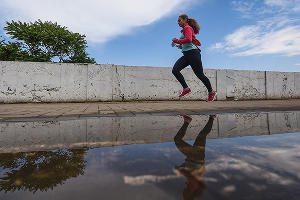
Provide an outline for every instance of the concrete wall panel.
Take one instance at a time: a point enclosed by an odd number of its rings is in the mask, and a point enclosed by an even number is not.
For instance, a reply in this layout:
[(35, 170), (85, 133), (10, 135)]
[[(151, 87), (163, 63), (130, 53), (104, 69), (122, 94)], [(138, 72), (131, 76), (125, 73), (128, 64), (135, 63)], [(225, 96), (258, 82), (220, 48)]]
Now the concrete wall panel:
[(217, 70), (217, 90), (218, 94), (217, 96), (217, 100), (231, 100), (235, 99), (236, 100), (259, 99), (265, 99), (265, 72), (261, 71), (249, 71), (227, 70)]
[(293, 96), (295, 98), (300, 98), (300, 72), (296, 72), (294, 73), (295, 79), (295, 83), (294, 81), (295, 88), (295, 92)]
[(87, 81), (88, 79), (87, 86), (87, 100), (90, 101), (112, 101), (113, 93), (113, 75), (116, 69), (117, 68), (113, 65), (108, 65), (110, 64), (104, 65), (90, 65), (89, 63), (88, 68), (88, 74)]
[[(114, 84), (116, 88), (114, 94), (114, 100), (158, 100), (178, 100), (178, 97), (182, 90), (182, 88), (175, 78), (172, 73), (172, 69), (163, 67), (144, 67), (122, 66), (117, 66), (116, 73), (115, 84)], [(182, 99), (197, 100), (207, 100), (207, 91), (205, 87), (201, 81), (197, 78), (191, 69), (185, 69), (181, 71), (185, 78), (187, 83), (192, 90), (192, 93)], [(216, 77), (215, 70), (205, 70), (205, 73), (211, 81), (212, 86), (215, 88), (216, 86)]]
[(21, 102), (45, 102), (58, 100), (61, 96), (61, 78), (60, 74), (61, 70), (61, 65), (48, 63), (14, 62), (0, 62), (1, 73), (0, 76), (0, 102), (8, 103)]
[(84, 65), (68, 64), (67, 65), (63, 64), (61, 68), (61, 72), (60, 76), (61, 84), (60, 97), (61, 97), (58, 101), (66, 102), (71, 101), (77, 101), (81, 102), (87, 100), (87, 69), (88, 65)]
[(296, 86), (296, 82), (295, 77), (296, 76), (298, 80), (299, 73), (289, 72), (268, 72), (267, 70), (266, 75), (267, 85), (266, 90), (267, 98), (270, 99), (286, 99), (299, 97), (299, 94), (297, 94), (296, 88), (299, 89), (299, 86)]
[(119, 85), (119, 91), (120, 92), (116, 91), (116, 98), (119, 98), (119, 100), (162, 100), (173, 99), (176, 97), (176, 93), (178, 93), (178, 89), (176, 90), (176, 86), (175, 79), (172, 74), (170, 68), (164, 68), (144, 67), (122, 66), (117, 66), (117, 75), (118, 77), (116, 81)]

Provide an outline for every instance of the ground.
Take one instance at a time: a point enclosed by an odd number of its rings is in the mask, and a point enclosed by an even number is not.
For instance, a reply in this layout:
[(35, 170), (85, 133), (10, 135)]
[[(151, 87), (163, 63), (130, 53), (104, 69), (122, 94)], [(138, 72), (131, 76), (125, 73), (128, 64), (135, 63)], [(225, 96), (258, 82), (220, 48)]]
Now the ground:
[(189, 114), (201, 114), (213, 112), (213, 113), (230, 112), (261, 111), (292, 110), (300, 110), (300, 99), (290, 99), (288, 100), (268, 100), (234, 101), (216, 101), (212, 102), (198, 101), (158, 101), (136, 102), (98, 102), (76, 103), (41, 103), (19, 104), (0, 104), (0, 121), (16, 121), (30, 118), (33, 120), (48, 118), (53, 118), (57, 119), (71, 117), (80, 117), (123, 116), (133, 116), (143, 114), (159, 115), (160, 114), (168, 115)]

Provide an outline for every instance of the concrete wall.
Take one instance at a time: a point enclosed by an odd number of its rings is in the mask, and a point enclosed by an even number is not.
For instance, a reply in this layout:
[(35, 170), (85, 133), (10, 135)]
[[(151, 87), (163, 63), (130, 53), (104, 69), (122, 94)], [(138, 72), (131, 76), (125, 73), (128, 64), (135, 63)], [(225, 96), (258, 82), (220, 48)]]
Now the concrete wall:
[[(119, 101), (142, 100), (178, 100), (178, 96), (182, 89), (171, 72), (172, 68), (162, 67), (151, 67), (104, 65), (79, 64), (42, 63), (22, 62), (10, 62), (0, 61), (0, 103), (7, 103), (30, 102), (73, 102), (96, 101)], [(204, 72), (210, 80), (213, 88), (218, 92), (217, 100), (226, 100), (269, 99), (300, 98), (300, 72), (277, 72), (255, 71), (223, 70), (205, 69)], [(182, 72), (188, 84), (192, 88), (192, 93), (183, 99), (190, 100), (204, 100), (208, 97), (206, 89), (202, 83), (194, 74), (191, 69), (184, 69)]]
[[(173, 142), (173, 139), (183, 124), (183, 119), (179, 116), (140, 116), (136, 117), (109, 117), (93, 118), (63, 121), (35, 122), (0, 123), (0, 153), (38, 151), (56, 149), (61, 149), (91, 147), (103, 147), (119, 145), (152, 143), (167, 142)], [(212, 129), (206, 138), (225, 138), (245, 136), (254, 136), (270, 134), (296, 132), (300, 132), (300, 112), (276, 112), (272, 113), (223, 114), (218, 115), (213, 124)], [(184, 140), (194, 140), (206, 124), (208, 120), (208, 116), (202, 115), (194, 115), (191, 123), (188, 128)]]
[(217, 90), (218, 94), (217, 99), (220, 100), (234, 99), (236, 100), (259, 99), (266, 99), (266, 82), (267, 82), (264, 71), (249, 71), (227, 70), (217, 70)]

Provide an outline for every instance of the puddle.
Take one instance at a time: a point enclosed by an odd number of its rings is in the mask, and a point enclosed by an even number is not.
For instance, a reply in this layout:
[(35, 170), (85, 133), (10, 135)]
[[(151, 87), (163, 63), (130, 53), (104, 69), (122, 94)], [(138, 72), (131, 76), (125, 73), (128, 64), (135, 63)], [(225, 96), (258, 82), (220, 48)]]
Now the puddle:
[(212, 115), (190, 115), (192, 121), (188, 118), (184, 121), (183, 116), (154, 116), (90, 118), (64, 121), (0, 123), (0, 199), (46, 199), (202, 199), (299, 199), (300, 193), (300, 112), (265, 112), (261, 113), (236, 113)]

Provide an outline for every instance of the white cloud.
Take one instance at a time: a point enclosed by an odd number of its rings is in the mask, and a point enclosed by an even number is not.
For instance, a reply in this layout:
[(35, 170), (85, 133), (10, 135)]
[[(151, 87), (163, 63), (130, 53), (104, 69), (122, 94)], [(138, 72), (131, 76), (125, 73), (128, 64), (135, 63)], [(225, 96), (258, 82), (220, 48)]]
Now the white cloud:
[[(287, 178), (271, 171), (266, 170), (263, 166), (264, 163), (270, 164), (271, 163), (269, 159), (266, 159), (263, 164), (260, 164), (252, 164), (254, 163), (249, 161), (253, 160), (253, 157), (245, 156), (243, 157), (245, 158), (236, 158), (228, 156), (222, 156), (217, 159), (216, 159), (211, 163), (206, 166), (206, 173), (211, 173), (218, 172), (218, 174), (222, 174), (224, 171), (224, 174), (228, 174), (229, 175), (228, 179), (232, 179), (233, 177), (234, 171), (238, 171), (243, 174), (243, 177), (251, 176), (249, 177), (259, 179), (265, 180), (268, 180), (268, 182), (282, 185), (286, 185), (295, 184), (295, 181), (289, 178)], [(226, 189), (230, 191), (231, 191), (235, 188), (230, 187), (232, 188)], [(231, 173), (226, 173), (226, 171), (228, 171)], [(256, 162), (258, 161), (254, 159)]]
[(150, 24), (174, 12), (177, 12), (193, 3), (196, 0), (112, 0), (1, 0), (2, 7), (6, 7), (6, 12), (11, 16), (5, 16), (6, 19), (25, 20), (29, 20), (33, 21), (38, 19), (55, 21), (62, 25), (67, 26), (69, 30), (87, 35), (87, 40), (95, 42), (104, 42), (120, 35), (130, 32), (133, 28)]
[(268, 7), (269, 6), (273, 8), (276, 7), (281, 8), (282, 11), (292, 12), (296, 12), (300, 11), (300, 0), (265, 0), (264, 4), (265, 3)]
[(248, 26), (244, 26), (235, 31), (231, 34), (225, 37), (225, 41), (221, 43), (218, 43), (212, 48), (217, 49), (224, 49), (233, 52), (234, 55), (244, 56), (249, 55), (277, 54), (281, 54), (289, 56), (300, 55), (300, 25), (292, 25), (290, 21), (285, 21), (281, 19), (274, 19), (272, 20), (261, 21), (254, 25)]
[(237, 11), (241, 13), (241, 17), (246, 18), (256, 18), (268, 15), (269, 16), (281, 16), (292, 13), (296, 13), (300, 11), (300, 0), (268, 0), (260, 1), (262, 0), (243, 1), (239, 0), (235, 0), (231, 2), (232, 4), (233, 10)]
[[(266, 147), (258, 147), (248, 146), (240, 147), (240, 149), (243, 149), (252, 151), (262, 156), (265, 159), (259, 161), (259, 166), (263, 163), (273, 163), (272, 166), (276, 167), (277, 170), (281, 170), (290, 173), (288, 174), (293, 174), (295, 177), (300, 178), (300, 171), (298, 165), (300, 164), (297, 162), (300, 155), (300, 145), (295, 145), (291, 144), (288, 148), (280, 148), (272, 147), (274, 148)], [(285, 163), (285, 165), (281, 165), (283, 164), (277, 162), (277, 160), (281, 160), (282, 163)]]
[(252, 4), (241, 1), (233, 1), (233, 8), (241, 13), (243, 17), (251, 18), (255, 16), (259, 20), (253, 25), (248, 25), (240, 27), (232, 33), (224, 37), (224, 42), (218, 42), (211, 47), (211, 49), (222, 49), (230, 52), (234, 55), (241, 56), (271, 54), (278, 54), (290, 56), (300, 55), (300, 28), (299, 19), (295, 18), (290, 18), (291, 14), (295, 14), (294, 10), (300, 8), (300, 0), (265, 0), (263, 4), (258, 5), (258, 1), (253, 1)]
[(124, 176), (124, 183), (127, 184), (135, 186), (142, 185), (148, 183), (159, 183), (159, 182), (180, 178), (176, 175), (167, 175), (163, 176), (149, 175), (142, 175), (140, 176), (134, 176), (136, 177), (128, 176)]
[(255, 44), (255, 41), (250, 41), (248, 42), (253, 42), (253, 47), (245, 51), (240, 52), (235, 54), (238, 55), (252, 55), (273, 54), (281, 54), (285, 55), (290, 56), (300, 55), (300, 26), (290, 26), (284, 28), (280, 30), (275, 30), (274, 32), (262, 33), (260, 38), (258, 38), (259, 43)]
[(298, 63), (294, 65), (299, 66), (300, 66), (300, 63)]
[(274, 6), (287, 7), (295, 3), (294, 2), (293, 0), (265, 0), (265, 4), (269, 6)]
[(254, 1), (249, 2), (245, 1), (232, 1), (232, 5), (234, 10), (239, 12), (242, 13), (242, 17), (247, 18), (251, 18), (252, 14), (253, 16), (253, 11), (255, 8), (254, 9), (255, 3)]
[(288, 5), (291, 1), (289, 0), (265, 0), (265, 4), (271, 6), (284, 6)]

